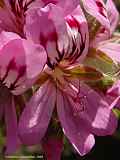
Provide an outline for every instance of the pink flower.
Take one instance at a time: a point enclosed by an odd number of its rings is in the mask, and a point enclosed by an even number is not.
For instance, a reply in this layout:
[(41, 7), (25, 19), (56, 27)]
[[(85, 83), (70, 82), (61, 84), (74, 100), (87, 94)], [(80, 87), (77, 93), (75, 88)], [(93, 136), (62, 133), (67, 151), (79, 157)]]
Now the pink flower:
[[(106, 9), (108, 20), (107, 18), (108, 22), (102, 19), (101, 22), (102, 23), (103, 23), (99, 28), (98, 26), (97, 33), (94, 37), (93, 41), (91, 41), (91, 46), (92, 44), (94, 48), (97, 47), (95, 48), (99, 47), (99, 44), (101, 47), (101, 43), (102, 41), (104, 45), (104, 41), (106, 44), (106, 40), (108, 40), (112, 37), (115, 30), (118, 24), (119, 18), (119, 14), (115, 6), (113, 1), (111, 0), (107, 0), (106, 5)], [(112, 45), (107, 42), (107, 45), (111, 46)], [(115, 44), (116, 43), (112, 44), (115, 45)]]
[[(120, 58), (119, 54), (120, 50), (119, 36), (114, 35), (114, 32), (118, 24), (119, 16), (119, 14), (112, 0), (108, 0), (106, 4), (106, 7), (108, 15), (109, 22), (110, 26), (109, 30), (104, 27), (104, 25), (99, 27), (99, 29), (96, 35), (92, 41), (91, 42), (90, 47), (91, 53), (93, 50), (95, 57), (101, 58), (100, 57), (108, 56), (106, 58), (108, 57), (108, 60), (110, 57), (110, 61), (112, 61), (111, 65), (112, 64), (113, 64), (117, 66), (119, 69)], [(106, 61), (104, 58), (103, 59)], [(113, 76), (114, 78), (114, 75)], [(115, 77), (116, 79), (116, 76)]]
[[(78, 64), (82, 63), (88, 52), (89, 46), (89, 40), (88, 25), (85, 17), (82, 10), (79, 5), (66, 14), (64, 10), (61, 6), (53, 4), (49, 4), (43, 8), (39, 7), (35, 7), (28, 11), (25, 29), (26, 34), (28, 39), (32, 40), (36, 43), (41, 44), (45, 47), (47, 54), (47, 65), (42, 75), (47, 77), (46, 80), (27, 104), (24, 110), (20, 119), (19, 128), (19, 134), (21, 139), (23, 143), (29, 145), (36, 144), (40, 143), (45, 134), (53, 112), (56, 106), (58, 116), (64, 133), (77, 151), (81, 155), (87, 154), (93, 146), (95, 142), (94, 135), (109, 135), (113, 133), (117, 125), (117, 120), (115, 116), (112, 111), (111, 106), (106, 102), (102, 96), (86, 84), (84, 82), (85, 78), (83, 75), (88, 72), (88, 76), (90, 71), (94, 74), (90, 78), (96, 78), (96, 73), (98, 79), (102, 76), (99, 72), (94, 69)], [(94, 1), (86, 1), (91, 5), (85, 6), (87, 11), (92, 15), (97, 18), (100, 23), (102, 23), (104, 19), (104, 25), (110, 29), (109, 25), (109, 21), (107, 18), (106, 13), (101, 1)], [(89, 6), (93, 8), (93, 10), (90, 9)]]
[(14, 32), (22, 36), (23, 38), (24, 36), (24, 29), (25, 19), (25, 15), (27, 11), (30, 7), (34, 5), (34, 0), (1, 0), (0, 5), (0, 30), (8, 31), (10, 32)]
[[(6, 143), (7, 148), (6, 153), (9, 154), (15, 151), (17, 147), (18, 142), (17, 133), (17, 120), (15, 108), (15, 99), (14, 95), (20, 95), (30, 87), (31, 87), (37, 76), (43, 68), (45, 63), (46, 63), (46, 55), (44, 49), (39, 45), (33, 44), (32, 42), (28, 42), (27, 40), (22, 39), (17, 35), (13, 33), (7, 32), (1, 32), (0, 37), (0, 118), (4, 117), (6, 125), (7, 142)], [(37, 63), (39, 58), (41, 59), (41, 63)]]

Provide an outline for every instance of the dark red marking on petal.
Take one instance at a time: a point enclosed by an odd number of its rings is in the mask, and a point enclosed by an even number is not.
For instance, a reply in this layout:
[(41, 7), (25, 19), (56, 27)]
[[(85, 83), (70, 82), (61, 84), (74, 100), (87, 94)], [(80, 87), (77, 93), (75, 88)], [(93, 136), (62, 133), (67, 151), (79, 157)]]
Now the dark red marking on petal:
[(106, 31), (105, 27), (103, 27), (100, 29), (100, 33), (104, 33)]
[(15, 70), (17, 67), (14, 59), (12, 59), (9, 63), (7, 67), (7, 69), (5, 74), (1, 81), (4, 82), (4, 81), (7, 77), (10, 70)]
[(27, 11), (28, 7), (29, 4), (26, 3), (32, 3), (34, 0), (29, 1), (27, 2), (27, 0), (9, 0), (10, 9), (12, 13), (13, 15), (14, 13), (15, 18), (13, 19), (12, 20), (14, 24), (16, 27), (16, 32), (22, 36), (23, 37), (25, 37), (23, 29), (24, 28), (25, 20), (25, 12)]
[[(54, 42), (56, 47), (57, 48), (55, 48), (58, 54), (54, 57), (53, 62), (52, 59), (50, 57), (50, 53), (47, 54), (48, 58), (47, 59), (47, 63), (50, 68), (54, 69), (54, 68), (58, 63), (59, 62), (61, 61), (64, 55), (64, 51), (65, 53), (64, 48), (62, 52), (59, 51), (58, 42), (58, 35), (56, 29), (56, 28), (53, 21), (51, 20), (49, 20), (48, 19), (47, 24), (48, 22), (49, 21), (49, 27), (47, 28), (45, 28), (45, 24), (43, 27), (41, 24), (41, 28), (43, 28), (42, 30), (44, 31), (40, 32), (39, 40), (42, 45), (46, 48), (46, 52), (50, 52), (47, 50), (47, 43), (50, 42)], [(56, 61), (56, 62), (54, 61), (55, 59)]]
[(18, 75), (15, 81), (11, 84), (9, 89), (12, 90), (16, 88), (17, 87), (16, 84), (21, 77), (24, 76), (25, 72), (26, 74), (26, 66), (21, 66), (18, 71)]
[(50, 34), (44, 35), (44, 33), (40, 33), (40, 41), (43, 46), (46, 47), (47, 42), (50, 41), (55, 41), (55, 43), (58, 39), (57, 34), (55, 31), (53, 32), (48, 33)]
[[(58, 52), (57, 47), (58, 49), (57, 44), (58, 37), (56, 32), (51, 32), (47, 35), (44, 35), (44, 33), (40, 33), (40, 41), (41, 45), (43, 45), (45, 47), (46, 51), (47, 52), (47, 44), (48, 40), (50, 42), (52, 42), (52, 41), (56, 43), (56, 49)], [(51, 53), (47, 53), (47, 57), (47, 65), (52, 69), (54, 69), (55, 62), (52, 63), (50, 58), (49, 55)], [(58, 58), (59, 56), (59, 51), (58, 53)], [(57, 55), (56, 56), (57, 58)]]
[(75, 43), (77, 43), (74, 38), (74, 36), (72, 41), (73, 43), (72, 50), (70, 54), (69, 55), (68, 60), (72, 62), (70, 63), (74, 63), (75, 60), (79, 58), (85, 48), (86, 36), (86, 34), (84, 39), (83, 41), (83, 36), (81, 32), (80, 25), (80, 23), (72, 16), (68, 16), (66, 19), (67, 22), (71, 28), (77, 28), (80, 35), (81, 40), (80, 49), (80, 51), (77, 47), (77, 44)]
[(66, 19), (67, 22), (71, 28), (78, 28), (79, 29), (80, 24), (78, 22), (73, 16), (67, 16)]
[(99, 1), (96, 0), (96, 5), (98, 6), (100, 14), (104, 16), (106, 18), (107, 18), (105, 14), (104, 13), (105, 8), (104, 8), (103, 4)]
[(12, 59), (9, 63), (7, 68), (9, 69), (7, 70), (13, 69), (13, 70), (17, 68), (15, 60), (16, 59)]
[(22, 77), (26, 72), (26, 66), (25, 65), (20, 67), (18, 73), (19, 71), (19, 77)]
[(50, 4), (48, 3), (57, 4), (58, 2), (58, 0), (42, 0), (45, 5)]

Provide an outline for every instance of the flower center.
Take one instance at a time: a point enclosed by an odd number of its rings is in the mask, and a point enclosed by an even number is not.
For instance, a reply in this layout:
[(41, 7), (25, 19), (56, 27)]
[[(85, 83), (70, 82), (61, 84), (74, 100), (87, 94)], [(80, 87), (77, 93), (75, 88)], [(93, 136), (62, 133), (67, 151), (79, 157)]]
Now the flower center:
[(51, 75), (53, 79), (57, 86), (58, 87), (59, 87), (62, 88), (60, 87), (64, 88), (66, 83), (65, 79), (65, 75), (64, 71), (60, 68), (58, 67), (54, 67), (56, 68), (52, 71), (52, 75)]
[(55, 67), (54, 68), (54, 69), (49, 68), (49, 67), (45, 70), (45, 74), (46, 72), (50, 77), (52, 80), (55, 85), (56, 83), (56, 85), (58, 88), (63, 90), (65, 87), (67, 83), (67, 79), (69, 75), (69, 74), (67, 70), (68, 65), (69, 67), (69, 63), (68, 62), (64, 60), (64, 61), (59, 62), (59, 64)]

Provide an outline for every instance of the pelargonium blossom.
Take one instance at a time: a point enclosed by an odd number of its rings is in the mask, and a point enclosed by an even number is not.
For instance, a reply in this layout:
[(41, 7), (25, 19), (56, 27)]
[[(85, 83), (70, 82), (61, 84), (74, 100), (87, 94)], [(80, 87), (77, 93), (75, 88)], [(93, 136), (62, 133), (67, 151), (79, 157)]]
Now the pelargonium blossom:
[[(111, 0), (107, 0), (106, 5), (106, 10), (108, 17), (108, 21), (109, 22), (105, 23), (106, 22), (104, 19), (103, 24), (104, 25), (99, 25), (99, 27), (96, 25), (98, 25), (97, 21), (93, 26), (93, 27), (95, 31), (90, 33), (93, 34), (93, 38), (90, 42), (90, 46), (96, 50), (98, 55), (104, 53), (112, 59), (115, 63), (119, 61), (119, 55), (118, 57), (119, 51), (119, 47), (120, 45), (114, 42), (112, 39), (113, 34), (118, 24), (119, 20), (119, 14), (115, 6), (113, 1)], [(94, 21), (92, 22), (91, 20), (91, 26), (92, 24), (93, 22), (94, 24)], [(86, 8), (86, 9), (90, 10), (87, 8)], [(106, 24), (108, 25), (105, 25)]]
[[(56, 108), (57, 110), (58, 117), (62, 127), (64, 133), (77, 151), (81, 155), (87, 154), (93, 146), (95, 142), (94, 135), (109, 135), (113, 133), (117, 125), (117, 120), (115, 116), (112, 111), (111, 107), (103, 97), (84, 82), (83, 74), (88, 71), (94, 74), (90, 77), (94, 79), (100, 78), (103, 75), (97, 71), (93, 68), (81, 65), (88, 52), (89, 46), (89, 39), (88, 24), (80, 5), (77, 5), (74, 9), (74, 6), (69, 12), (65, 13), (65, 5), (64, 8), (60, 5), (50, 3), (44, 7), (35, 7), (28, 11), (25, 28), (27, 38), (33, 41), (38, 44), (42, 44), (45, 48), (47, 53), (47, 64), (40, 77), (40, 79), (44, 79), (41, 86), (31, 99), (27, 104), (21, 116), (19, 126), (19, 133), (22, 143), (29, 145), (36, 144), (40, 143), (46, 132), (53, 112)], [(93, 7), (93, 11), (87, 9), (100, 23), (104, 22), (104, 26), (110, 31), (110, 26), (108, 17), (102, 1), (93, 1), (91, 0), (90, 3)], [(53, 160), (52, 156), (47, 159)], [(55, 159), (60, 159), (60, 157), (56, 157)], [(94, 11), (96, 13), (93, 15)]]
[(24, 37), (24, 32), (23, 28), (24, 30), (25, 19), (25, 15), (28, 9), (32, 6), (34, 6), (34, 1), (36, 0), (1, 0), (0, 3), (0, 31), (4, 30), (5, 31), (14, 32), (18, 34), (23, 37)]
[[(0, 37), (0, 120), (3, 116), (4, 117), (6, 125), (6, 135), (7, 133), (6, 140), (6, 153), (9, 154), (13, 153), (17, 148), (18, 144), (17, 127), (17, 119), (15, 105), (15, 95), (19, 95), (23, 93), (30, 87), (31, 87), (36, 78), (37, 74), (41, 71), (44, 66), (46, 62), (46, 54), (44, 48), (39, 45), (33, 44), (33, 43), (26, 40), (22, 39), (17, 35), (13, 33), (9, 32), (1, 32)], [(43, 61), (36, 63), (39, 58)]]

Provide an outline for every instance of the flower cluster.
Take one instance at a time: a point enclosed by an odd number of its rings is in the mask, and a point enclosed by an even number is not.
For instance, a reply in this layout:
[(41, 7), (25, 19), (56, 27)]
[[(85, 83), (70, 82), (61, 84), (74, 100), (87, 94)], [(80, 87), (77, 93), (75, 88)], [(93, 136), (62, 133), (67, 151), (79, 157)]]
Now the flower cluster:
[[(4, 117), (6, 125), (6, 154), (10, 154), (14, 152), (20, 144), (30, 145), (41, 144), (48, 160), (59, 160), (63, 147), (63, 140), (65, 135), (80, 155), (86, 155), (95, 144), (95, 140), (94, 135), (101, 136), (110, 135), (115, 132), (117, 125), (117, 118), (113, 111), (115, 107), (119, 108), (120, 92), (119, 70), (120, 56), (119, 54), (120, 50), (119, 35), (115, 30), (119, 21), (119, 15), (113, 1), (109, 0), (105, 3), (101, 0), (1, 0), (0, 3), (0, 119)], [(17, 102), (18, 97), (25, 100), (25, 93), (29, 98), (22, 103)], [(28, 95), (30, 90), (32, 91), (32, 96)]]

